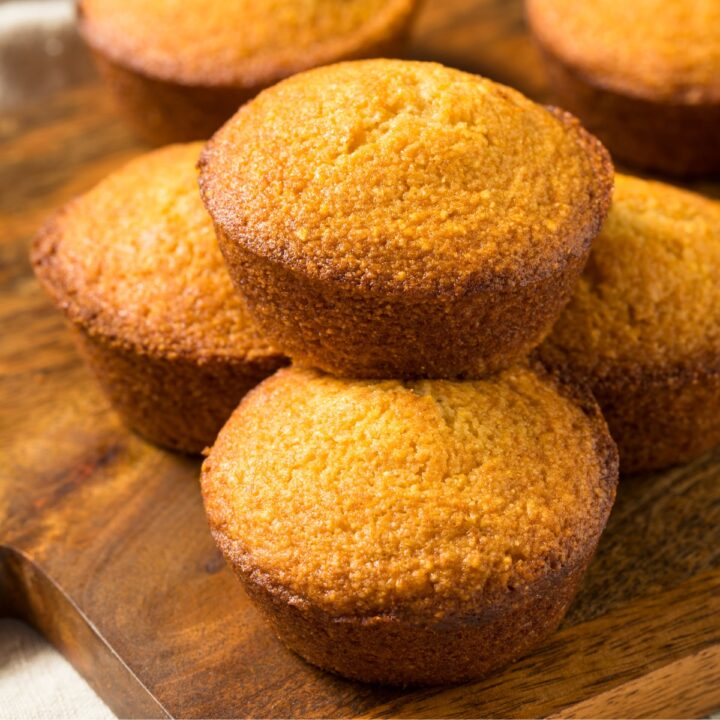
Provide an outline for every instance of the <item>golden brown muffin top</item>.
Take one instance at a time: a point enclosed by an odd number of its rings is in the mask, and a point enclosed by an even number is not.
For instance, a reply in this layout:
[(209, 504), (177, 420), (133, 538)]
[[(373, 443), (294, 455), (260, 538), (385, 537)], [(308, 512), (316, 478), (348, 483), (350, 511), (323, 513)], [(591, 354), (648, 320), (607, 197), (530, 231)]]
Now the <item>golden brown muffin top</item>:
[(97, 332), (163, 355), (219, 356), (255, 359), (276, 353), (257, 331), (242, 300), (232, 285), (216, 240), (213, 225), (198, 195), (196, 163), (202, 143), (168, 146), (135, 159), (61, 210), (39, 236), (34, 249), (34, 261), (38, 274), (71, 318)]
[(574, 0), (526, 0), (529, 20), (542, 44), (563, 60), (608, 88), (632, 95), (653, 99), (689, 102), (720, 101), (720, 0), (593, 0), (585, 2)]
[(554, 363), (566, 364), (586, 374), (602, 375), (642, 368), (669, 368), (692, 361), (710, 361), (720, 368), (720, 203), (668, 185), (617, 174), (613, 202), (604, 228), (594, 242), (590, 258), (574, 295), (543, 347), (543, 355)]
[(348, 62), (312, 70), (279, 83), (242, 108), (211, 140), (201, 157), (201, 190), (212, 217), (228, 235), (252, 251), (315, 277), (367, 287), (384, 286), (392, 291), (461, 293), (482, 286), (542, 276), (572, 256), (583, 253), (604, 216), (613, 179), (606, 151), (567, 116), (553, 113), (512, 90), (484, 78), (429, 63), (394, 60)]
[(211, 527), (224, 553), (245, 572), (297, 602), (309, 602), (335, 615), (409, 611), (437, 615), (486, 604), (493, 592), (520, 589), (557, 567), (572, 565), (582, 545), (599, 534), (614, 494), (614, 450), (596, 408), (583, 410), (570, 398), (560, 394), (554, 381), (527, 368), (515, 368), (481, 381), (362, 381), (341, 379), (309, 369), (281, 370), (249, 394), (221, 432), (203, 468), (202, 487)]
[(408, 22), (417, 0), (81, 0), (80, 20), (83, 34), (90, 44), (119, 63), (163, 79), (194, 85), (225, 85), (247, 87), (270, 84), (283, 77), (307, 68), (362, 54), (365, 49), (391, 38)]

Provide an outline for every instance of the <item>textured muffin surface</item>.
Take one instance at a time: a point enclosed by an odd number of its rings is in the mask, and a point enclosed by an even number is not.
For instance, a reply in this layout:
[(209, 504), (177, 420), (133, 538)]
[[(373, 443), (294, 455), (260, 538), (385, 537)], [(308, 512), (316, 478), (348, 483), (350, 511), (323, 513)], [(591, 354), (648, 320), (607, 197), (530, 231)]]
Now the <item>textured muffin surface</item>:
[(166, 356), (187, 355), (194, 358), (219, 357), (253, 359), (278, 353), (260, 335), (232, 284), (219, 251), (211, 221), (198, 195), (196, 165), (201, 143), (173, 146), (142, 156), (109, 176), (93, 189), (67, 206), (35, 248), (42, 278), (73, 321), (81, 322), (91, 333), (96, 332), (146, 351)]
[(600, 83), (619, 91), (650, 98), (696, 102), (708, 100), (720, 102), (720, 2), (713, 0), (596, 0), (590, 2), (578, 2), (574, 0), (527, 0), (528, 13), (534, 30), (543, 44), (562, 59)]
[(566, 121), (512, 90), (482, 78), (430, 63), (378, 60), (339, 64), (307, 72), (276, 85), (243, 108), (217, 133), (203, 154), (201, 178), (204, 199), (216, 223), (249, 250), (317, 278), (398, 292), (462, 292), (475, 287), (544, 276), (585, 250), (585, 241), (601, 215), (610, 182), (597, 150), (589, 151), (586, 139)]
[(591, 418), (569, 397), (559, 394), (554, 381), (527, 368), (514, 368), (484, 381), (350, 381), (303, 369), (281, 370), (253, 391), (226, 424), (204, 466), (202, 484), (209, 521), (222, 548), (245, 573), (256, 574), (300, 603), (308, 602), (334, 615), (411, 612), (426, 617), (439, 617), (482, 604), (482, 596), (523, 587), (561, 566), (570, 567), (586, 549), (587, 537), (595, 543), (614, 495), (614, 479), (610, 480), (597, 417)]
[(119, 62), (162, 78), (193, 84), (222, 84), (248, 86), (270, 82), (298, 70), (362, 51), (363, 47), (383, 40), (386, 33), (403, 24), (414, 7), (413, 0), (249, 0), (83, 0), (81, 17), (84, 34), (91, 44)]
[(717, 367), (720, 347), (720, 203), (667, 185), (617, 174), (613, 204), (603, 229), (594, 242), (590, 258), (573, 297), (543, 347), (543, 353), (555, 363), (566, 364), (588, 375), (622, 374), (622, 370), (665, 368), (705, 362)]

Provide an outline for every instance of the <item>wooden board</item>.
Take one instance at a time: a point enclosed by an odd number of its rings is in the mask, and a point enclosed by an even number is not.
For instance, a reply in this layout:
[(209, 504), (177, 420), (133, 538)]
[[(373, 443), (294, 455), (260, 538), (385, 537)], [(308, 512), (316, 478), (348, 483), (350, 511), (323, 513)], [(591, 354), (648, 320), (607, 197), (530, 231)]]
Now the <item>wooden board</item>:
[[(68, 333), (31, 275), (27, 255), (28, 241), (45, 214), (141, 150), (116, 118), (104, 90), (92, 83), (0, 120), (0, 320), (3, 329), (0, 350), (0, 611), (22, 617), (45, 633), (70, 659), (117, 714), (148, 717), (315, 716), (421, 717), (512, 716), (698, 716), (720, 706), (720, 451), (663, 474), (623, 479), (615, 509), (584, 585), (560, 631), (532, 655), (480, 683), (449, 688), (402, 690), (358, 685), (318, 671), (283, 649), (261, 622), (213, 546), (204, 519), (197, 483), (199, 462), (156, 449), (123, 429), (75, 352)], [(542, 69), (524, 26), (520, 6), (510, 1), (429, 0), (420, 18), (410, 55), (436, 59), (510, 83), (536, 98), (546, 99)], [(717, 194), (718, 185), (700, 188)]]

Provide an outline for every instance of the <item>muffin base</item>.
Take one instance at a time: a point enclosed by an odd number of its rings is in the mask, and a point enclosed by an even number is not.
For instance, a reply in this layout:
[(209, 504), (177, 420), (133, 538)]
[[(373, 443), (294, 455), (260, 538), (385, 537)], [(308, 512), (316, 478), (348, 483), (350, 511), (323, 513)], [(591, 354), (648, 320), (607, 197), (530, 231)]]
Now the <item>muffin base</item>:
[[(600, 465), (599, 486), (608, 491), (598, 496), (597, 522), (585, 528), (586, 534), (581, 542), (569, 546), (564, 564), (553, 558), (544, 558), (544, 572), (532, 581), (487, 589), (472, 601), (458, 604), (453, 610), (440, 612), (439, 616), (414, 614), (400, 606), (389, 612), (372, 615), (332, 615), (314, 603), (295, 594), (258, 568), (239, 542), (226, 535), (221, 525), (210, 528), (216, 543), (239, 578), (247, 594), (284, 644), (311, 664), (349, 678), (367, 682), (395, 685), (436, 685), (476, 680), (520, 657), (539, 644), (558, 627), (579, 587), (582, 578), (595, 552), (614, 500), (618, 471), (617, 451), (595, 401), (582, 386), (559, 380), (557, 390), (582, 408), (594, 427), (595, 449)], [(202, 469), (209, 472), (210, 457)]]
[[(576, 593), (595, 548), (594, 542), (581, 562), (569, 570), (557, 571), (526, 588), (509, 590), (480, 612), (440, 619), (407, 617), (390, 613), (371, 616), (333, 616), (310, 604), (299, 600), (286, 590), (273, 585), (258, 573), (245, 573), (235, 564), (235, 570), (246, 592), (285, 646), (313, 665), (348, 678), (365, 682), (393, 685), (441, 685), (476, 680), (522, 656), (556, 630)], [(215, 540), (223, 549), (223, 539), (215, 533)]]
[(219, 242), (230, 267), (232, 276), (260, 327), (270, 340), (298, 363), (316, 367), (335, 375), (360, 378), (476, 378), (495, 372), (525, 357), (546, 335), (553, 321), (570, 298), (577, 278), (586, 263), (591, 237), (586, 238), (582, 252), (571, 258), (564, 267), (548, 277), (511, 286), (491, 286), (457, 295), (418, 295), (397, 293), (392, 295), (309, 277), (291, 268), (252, 254), (230, 239), (221, 228), (216, 226)]
[(566, 64), (545, 47), (542, 48), (550, 84), (558, 104), (579, 117), (587, 129), (602, 140), (615, 158), (633, 166), (679, 176), (695, 176), (720, 172), (720, 103), (682, 103), (658, 102), (617, 92), (604, 87)]
[(619, 372), (594, 382), (594, 392), (606, 418), (611, 433), (619, 448), (621, 473), (634, 473), (655, 470), (690, 461), (720, 444), (720, 365), (698, 364), (694, 367), (664, 369), (651, 376), (637, 372)]
[(173, 450), (196, 454), (211, 446), (220, 429), (245, 394), (262, 380), (288, 362), (279, 356), (252, 363), (238, 359), (215, 358), (204, 361), (186, 357), (165, 357), (144, 352), (107, 337), (90, 332), (82, 325), (72, 324), (73, 332), (80, 352), (104, 389), (114, 408), (125, 424), (153, 443)]

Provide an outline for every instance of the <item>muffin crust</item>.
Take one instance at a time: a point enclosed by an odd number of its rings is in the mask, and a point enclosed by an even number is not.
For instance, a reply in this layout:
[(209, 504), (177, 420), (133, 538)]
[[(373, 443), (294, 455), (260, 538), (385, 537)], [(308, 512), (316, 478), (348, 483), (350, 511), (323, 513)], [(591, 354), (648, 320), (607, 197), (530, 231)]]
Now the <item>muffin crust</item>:
[[(76, 329), (85, 353), (120, 411), (131, 425), (159, 443), (196, 451), (211, 443), (214, 435), (244, 392), (284, 362), (279, 353), (259, 333), (231, 282), (215, 240), (212, 224), (197, 194), (195, 166), (201, 145), (173, 146), (136, 159), (60, 210), (46, 225), (35, 240), (31, 257), (39, 279)], [(174, 426), (187, 426), (187, 432), (175, 433)], [(219, 376), (227, 387), (219, 387)]]
[[(281, 638), (310, 661), (340, 673), (366, 680), (407, 683), (442, 682), (478, 676), (544, 636), (560, 621), (596, 545), (615, 496), (616, 454), (595, 404), (539, 372), (521, 366), (480, 382), (343, 380), (312, 370), (281, 370), (248, 395), (222, 431), (203, 467), (202, 488), (213, 535), (251, 595), (270, 617)], [(495, 656), (472, 643), (494, 637)], [(438, 639), (444, 629), (456, 640), (455, 647)]]
[(690, 459), (720, 442), (720, 285), (717, 278), (720, 265), (720, 203), (659, 183), (617, 174), (613, 205), (573, 298), (540, 351), (544, 359), (552, 366), (565, 368), (591, 384), (620, 448), (622, 468), (627, 471), (650, 469)]
[[(295, 358), (333, 372), (362, 376), (482, 374), (503, 366), (538, 343), (566, 297), (604, 215), (612, 181), (609, 161), (602, 147), (567, 115), (541, 108), (514, 91), (482, 78), (428, 63), (380, 60), (341, 64), (312, 71), (280, 83), (240, 110), (209, 143), (201, 158), (201, 189), (233, 276), (263, 328)], [(476, 318), (471, 341), (456, 324)], [(531, 303), (534, 312), (522, 312), (523, 303)], [(507, 330), (507, 337), (497, 337), (499, 327)], [(384, 351), (368, 357), (382, 342)]]

